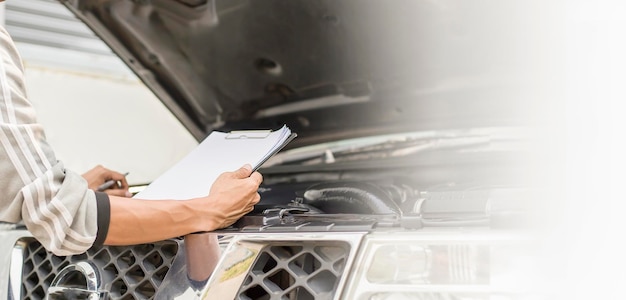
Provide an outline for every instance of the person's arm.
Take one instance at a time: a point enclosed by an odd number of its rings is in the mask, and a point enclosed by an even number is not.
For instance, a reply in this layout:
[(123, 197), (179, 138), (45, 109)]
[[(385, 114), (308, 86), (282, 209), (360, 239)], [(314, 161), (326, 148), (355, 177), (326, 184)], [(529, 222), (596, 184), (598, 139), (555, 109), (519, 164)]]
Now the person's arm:
[(203, 285), (213, 272), (218, 263), (221, 252), (218, 241), (217, 234), (211, 233), (201, 233), (199, 234), (189, 234), (184, 237), (187, 272), (188, 277), (196, 287)]
[(129, 199), (110, 195), (110, 221), (104, 245), (125, 245), (152, 242), (185, 235), (193, 232), (211, 231), (228, 226), (253, 209), (254, 205), (261, 199), (257, 191), (262, 179), (261, 174), (257, 172), (251, 173), (250, 165), (242, 167), (238, 171), (222, 173), (213, 184), (208, 195), (204, 197), (187, 200), (151, 200)]
[(15, 223), (23, 222), (36, 239), (47, 249), (58, 255), (67, 255), (84, 252), (92, 246), (98, 229), (96, 224), (97, 212), (97, 205), (95, 193), (87, 188), (85, 180), (79, 175), (65, 169), (62, 163), (57, 160), (51, 148), (46, 142), (42, 126), (37, 123), (33, 107), (26, 97), (21, 60), (10, 37), (4, 28), (0, 26), (0, 221)]
[(37, 123), (34, 110), (26, 96), (21, 60), (10, 37), (4, 28), (0, 26), (0, 221), (15, 223), (23, 222), (32, 235), (48, 250), (59, 256), (83, 253), (95, 244), (124, 245), (156, 241), (199, 231), (209, 231), (229, 225), (249, 211), (259, 200), (257, 189), (262, 179), (259, 173), (250, 174), (250, 168), (222, 174), (212, 186), (206, 197), (182, 201), (137, 201), (95, 192), (88, 188), (86, 179), (67, 169), (57, 160), (51, 147), (47, 144), (42, 126)]

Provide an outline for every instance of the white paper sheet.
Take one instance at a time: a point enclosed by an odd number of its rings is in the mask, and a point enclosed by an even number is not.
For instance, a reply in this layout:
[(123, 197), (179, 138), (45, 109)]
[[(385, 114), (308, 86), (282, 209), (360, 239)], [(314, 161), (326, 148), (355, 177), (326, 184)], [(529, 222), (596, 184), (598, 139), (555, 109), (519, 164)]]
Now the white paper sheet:
[(252, 131), (238, 131), (230, 133), (218, 132), (213, 132), (208, 136), (190, 153), (151, 183), (148, 187), (136, 194), (133, 198), (150, 200), (161, 199), (173, 199), (177, 200), (194, 198), (208, 195), (211, 185), (221, 173), (238, 169), (247, 163), (257, 169), (269, 157), (281, 149), (291, 138), (292, 133), (288, 127), (284, 127), (275, 131), (256, 130)]

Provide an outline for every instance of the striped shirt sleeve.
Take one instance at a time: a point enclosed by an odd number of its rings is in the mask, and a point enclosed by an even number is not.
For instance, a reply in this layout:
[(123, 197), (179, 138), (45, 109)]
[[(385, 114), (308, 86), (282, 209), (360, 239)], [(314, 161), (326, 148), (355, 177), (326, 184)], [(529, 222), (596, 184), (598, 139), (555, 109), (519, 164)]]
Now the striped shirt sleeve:
[[(102, 224), (103, 228), (98, 229), (98, 207), (108, 209), (108, 196), (98, 195), (88, 188), (87, 183), (82, 176), (65, 169), (61, 162), (57, 161), (51, 148), (46, 142), (42, 126), (36, 122), (35, 112), (31, 104), (27, 99), (23, 79), (23, 67), (13, 42), (5, 29), (0, 27), (0, 221), (15, 223), (22, 222), (38, 241), (51, 252), (60, 256), (82, 253), (92, 246), (96, 240), (103, 241), (103, 236), (97, 239), (97, 235), (106, 235), (108, 224)], [(108, 212), (105, 212), (106, 217), (100, 219), (108, 222)]]

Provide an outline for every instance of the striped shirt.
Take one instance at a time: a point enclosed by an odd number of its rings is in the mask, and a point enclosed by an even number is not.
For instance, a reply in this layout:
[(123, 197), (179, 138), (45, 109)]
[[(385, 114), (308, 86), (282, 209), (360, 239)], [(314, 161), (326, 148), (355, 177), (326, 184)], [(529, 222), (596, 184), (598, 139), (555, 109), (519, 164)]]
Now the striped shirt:
[(82, 253), (94, 245), (102, 243), (107, 234), (110, 210), (108, 196), (103, 193), (96, 193), (88, 188), (86, 180), (78, 174), (64, 168), (63, 164), (55, 158), (54, 152), (46, 142), (42, 126), (37, 123), (34, 109), (27, 98), (24, 84), (23, 67), (14, 43), (4, 28), (0, 26), (0, 222), (24, 224), (36, 239), (50, 251), (61, 256)]

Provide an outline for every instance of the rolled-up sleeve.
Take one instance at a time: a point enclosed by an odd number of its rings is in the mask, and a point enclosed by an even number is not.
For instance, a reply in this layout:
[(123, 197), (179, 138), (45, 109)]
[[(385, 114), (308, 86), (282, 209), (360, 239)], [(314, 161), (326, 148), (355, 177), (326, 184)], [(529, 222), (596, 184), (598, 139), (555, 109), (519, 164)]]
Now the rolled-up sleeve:
[(0, 192), (0, 221), (15, 223), (22, 222), (39, 242), (56, 255), (69, 255), (85, 252), (97, 241), (101, 243), (106, 236), (108, 228), (109, 198), (105, 195), (98, 195), (87, 187), (87, 182), (80, 175), (65, 169), (62, 163), (56, 160), (54, 153), (46, 141), (42, 127), (36, 120), (34, 109), (27, 99), (23, 81), (23, 70), (20, 58), (11, 39), (4, 28), (0, 27)]

